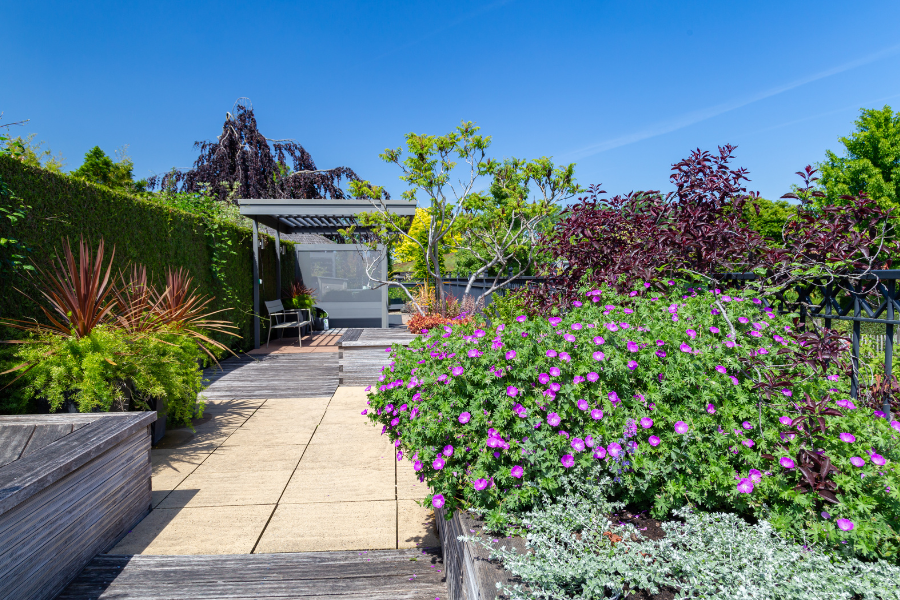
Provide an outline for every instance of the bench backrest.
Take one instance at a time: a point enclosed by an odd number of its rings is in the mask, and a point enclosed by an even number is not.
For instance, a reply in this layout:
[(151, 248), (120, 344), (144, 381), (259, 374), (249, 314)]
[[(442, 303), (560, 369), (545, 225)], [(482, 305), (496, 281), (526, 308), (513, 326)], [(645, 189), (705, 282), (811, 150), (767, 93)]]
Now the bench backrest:
[(282, 312), (285, 310), (281, 301), (279, 300), (275, 300), (271, 301), (266, 301), (265, 306), (269, 314)]

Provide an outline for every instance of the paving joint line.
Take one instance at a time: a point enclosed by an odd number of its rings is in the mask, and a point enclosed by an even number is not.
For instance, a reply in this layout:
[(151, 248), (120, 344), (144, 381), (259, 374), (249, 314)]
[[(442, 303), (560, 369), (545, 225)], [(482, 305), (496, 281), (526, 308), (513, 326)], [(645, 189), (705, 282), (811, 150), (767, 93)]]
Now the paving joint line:
[(275, 503), (273, 508), (255, 543), (249, 554), (257, 554), (256, 550), (276, 511), (286, 490), (294, 476), (313, 438), (336, 394), (336, 389), (328, 401), (320, 419), (309, 438), (297, 462), (281, 493)]

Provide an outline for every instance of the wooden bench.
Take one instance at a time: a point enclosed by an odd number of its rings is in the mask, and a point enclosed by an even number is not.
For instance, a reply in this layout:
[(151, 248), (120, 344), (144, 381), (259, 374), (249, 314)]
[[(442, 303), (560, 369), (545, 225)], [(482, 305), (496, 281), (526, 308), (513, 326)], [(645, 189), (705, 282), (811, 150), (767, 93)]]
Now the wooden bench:
[(285, 309), (280, 299), (271, 301), (266, 301), (265, 304), (270, 320), (267, 339), (267, 347), (268, 347), (273, 329), (282, 329), (298, 327), (298, 343), (302, 348), (302, 328), (305, 326), (310, 326), (310, 334), (312, 321), (309, 309)]
[(0, 600), (22, 599), (51, 600), (98, 554), (111, 548), (149, 512), (151, 504), (150, 424), (157, 418), (154, 411), (143, 412), (0, 416)]

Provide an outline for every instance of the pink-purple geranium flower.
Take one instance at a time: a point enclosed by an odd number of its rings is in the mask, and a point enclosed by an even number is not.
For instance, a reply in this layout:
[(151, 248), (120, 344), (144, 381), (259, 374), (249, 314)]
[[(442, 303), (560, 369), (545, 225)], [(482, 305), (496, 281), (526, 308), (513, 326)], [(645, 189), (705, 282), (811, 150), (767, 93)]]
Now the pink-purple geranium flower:
[(715, 406), (711, 403), (708, 403), (706, 407), (706, 411), (710, 414), (715, 414), (716, 410)]
[(653, 435), (648, 438), (648, 442), (651, 446), (655, 447), (659, 445), (661, 440), (658, 436)]
[(636, 361), (632, 360), (627, 362), (627, 366), (629, 370), (633, 371), (638, 367), (638, 363)]
[(854, 456), (849, 459), (851, 464), (856, 467), (860, 468), (864, 466), (865, 462), (863, 458)]
[(505, 357), (507, 360), (511, 360), (515, 358), (517, 353), (513, 350), (511, 350), (506, 352)]
[(522, 466), (518, 465), (512, 466), (512, 468), (510, 473), (512, 477), (517, 478), (522, 478), (524, 474), (524, 470)]
[(601, 336), (597, 336), (593, 338), (593, 341), (595, 345), (601, 345), (605, 343), (605, 339)]
[(689, 426), (685, 422), (681, 421), (677, 421), (674, 426), (675, 431), (680, 434), (688, 433)]
[(576, 452), (580, 452), (584, 451), (586, 447), (584, 441), (580, 438), (576, 437), (571, 440), (570, 445)]
[(552, 412), (548, 414), (547, 423), (552, 426), (558, 426), (561, 422), (561, 418), (556, 412)]
[(519, 391), (516, 387), (512, 386), (508, 386), (507, 389), (507, 395), (511, 397), (516, 397)]
[(603, 411), (600, 409), (596, 408), (592, 410), (591, 411), (591, 418), (594, 420), (601, 420), (603, 417)]
[(682, 343), (679, 348), (682, 352), (686, 353), (690, 353), (692, 350), (691, 346), (690, 346), (686, 343)]
[(432, 504), (434, 508), (438, 509), (442, 508), (445, 504), (445, 497), (441, 494), (435, 494), (432, 499)]
[(844, 518), (840, 518), (842, 519), (837, 519), (836, 523), (839, 529), (843, 531), (850, 531), (854, 529), (854, 524), (851, 520)]
[(779, 460), (779, 464), (786, 469), (792, 469), (796, 467), (794, 460), (788, 457), (781, 457)]
[(593, 383), (599, 380), (599, 374), (595, 372), (589, 372), (586, 376), (586, 378), (589, 382)]
[(446, 445), (443, 449), (442, 453), (445, 457), (449, 457), (453, 455), (454, 451), (454, 447), (451, 445)]
[(567, 454), (561, 457), (561, 462), (563, 466), (567, 468), (571, 468), (574, 464), (574, 456)]
[(578, 399), (577, 404), (578, 408), (583, 411), (587, 410), (589, 407), (589, 403), (584, 399)]
[(489, 481), (482, 478), (480, 478), (473, 481), (473, 486), (475, 490), (480, 491), (484, 490), (488, 487)]
[(614, 442), (607, 446), (606, 450), (609, 455), (614, 458), (618, 457), (622, 452), (622, 447), (618, 443)]
[(856, 441), (856, 439), (854, 435), (850, 433), (844, 432), (843, 432), (839, 434), (839, 437), (843, 442), (848, 443), (852, 443)]
[(469, 412), (463, 412), (459, 415), (458, 420), (458, 422), (462, 424), (466, 424), (470, 421), (471, 415)]
[(644, 417), (640, 420), (640, 424), (642, 428), (647, 429), (651, 428), (652, 427), (654, 423), (652, 418), (648, 417)]
[(743, 493), (752, 493), (754, 486), (752, 481), (748, 478), (744, 478), (739, 481), (737, 488), (738, 492)]
[(445, 460), (440, 456), (439, 456), (433, 461), (432, 466), (435, 470), (441, 470), (445, 465)]

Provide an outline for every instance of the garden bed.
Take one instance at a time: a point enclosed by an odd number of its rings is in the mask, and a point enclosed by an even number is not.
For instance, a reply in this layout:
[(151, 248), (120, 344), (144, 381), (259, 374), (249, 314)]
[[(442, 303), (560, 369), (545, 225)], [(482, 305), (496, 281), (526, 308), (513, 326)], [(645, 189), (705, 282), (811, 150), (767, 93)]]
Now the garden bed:
[(0, 599), (53, 599), (65, 586), (96, 555), (109, 549), (149, 512), (151, 502), (150, 425), (156, 418), (156, 412), (149, 411), (105, 414), (88, 413), (0, 417)]

